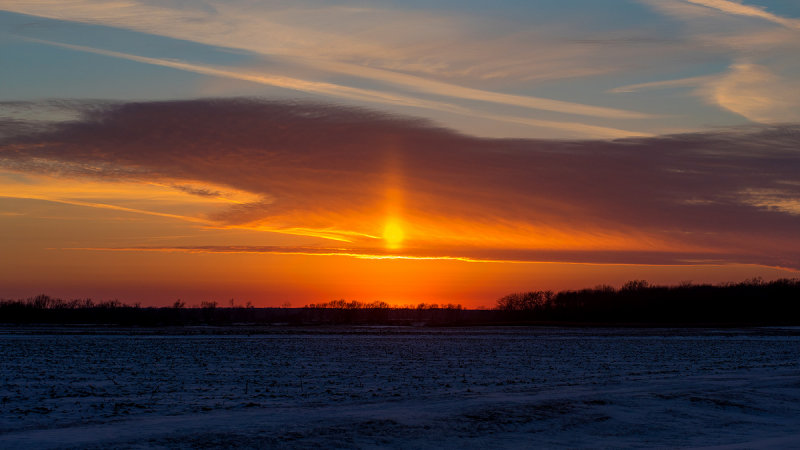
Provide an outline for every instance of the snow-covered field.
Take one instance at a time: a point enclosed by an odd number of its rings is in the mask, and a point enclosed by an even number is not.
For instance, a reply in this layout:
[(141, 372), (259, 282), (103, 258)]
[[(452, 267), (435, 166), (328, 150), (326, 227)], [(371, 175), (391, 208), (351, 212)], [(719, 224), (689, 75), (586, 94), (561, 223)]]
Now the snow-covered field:
[(367, 327), (250, 330), (252, 334), (230, 334), (232, 329), (197, 328), (171, 330), (47, 329), (0, 327), (0, 448), (265, 447), (523, 448), (557, 446), (582, 447), (800, 447), (800, 329), (770, 328), (739, 330), (503, 328), (456, 328), (450, 329)]

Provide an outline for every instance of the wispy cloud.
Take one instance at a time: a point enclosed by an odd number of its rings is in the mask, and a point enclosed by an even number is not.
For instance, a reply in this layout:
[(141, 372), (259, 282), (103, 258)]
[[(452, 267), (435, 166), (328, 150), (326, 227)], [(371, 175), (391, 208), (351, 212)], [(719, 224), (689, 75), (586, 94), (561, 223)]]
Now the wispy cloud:
[[(443, 12), (359, 5), (353, 6), (308, 2), (294, 2), (290, 4), (238, 1), (209, 1), (202, 4), (166, 2), (107, 2), (99, 0), (41, 1), (36, 2), (8, 0), (1, 5), (5, 10), (47, 18), (111, 26), (217, 46), (250, 51), (256, 54), (300, 58), (310, 63), (338, 62), (366, 68), (380, 68), (400, 74), (413, 73), (440, 78), (470, 80), (505, 78), (509, 80), (551, 79), (590, 73), (605, 73), (614, 69), (614, 65), (583, 64), (580, 57), (591, 57), (593, 52), (580, 46), (561, 45), (556, 49), (547, 49), (557, 45), (547, 34), (540, 35), (523, 27), (453, 11)], [(509, 28), (497, 34), (497, 29), (504, 26)]]
[(699, 94), (705, 96), (708, 101), (745, 117), (755, 122), (764, 123), (783, 123), (800, 121), (800, 80), (793, 78), (786, 78), (774, 73), (766, 66), (745, 62), (741, 62), (731, 66), (731, 70), (727, 73), (708, 82), (703, 89), (699, 90)]
[(142, 209), (126, 207), (112, 204), (79, 200), (60, 199), (44, 196), (28, 196), (15, 194), (13, 195), (0, 195), (0, 198), (8, 198), (28, 200), (43, 200), (70, 205), (112, 210), (132, 213), (149, 215), (198, 223), (205, 223), (206, 221), (195, 217), (168, 213), (154, 211)]
[(692, 88), (692, 93), (704, 99), (707, 103), (721, 107), (757, 123), (791, 123), (800, 121), (800, 80), (779, 75), (772, 72), (769, 67), (745, 61), (741, 61), (731, 65), (729, 71), (720, 74), (650, 82), (627, 85), (612, 89), (609, 93), (628, 93), (649, 90), (685, 87)]
[[(648, 135), (645, 133), (574, 122), (535, 119), (527, 117), (487, 113), (449, 103), (440, 102), (375, 90), (359, 88), (337, 84), (312, 81), (296, 78), (243, 71), (164, 59), (154, 58), (78, 45), (28, 38), (29, 41), (80, 51), (207, 75), (233, 79), (294, 90), (374, 103), (423, 108), (505, 122), (571, 131), (586, 136), (613, 138)], [(646, 118), (650, 115), (609, 108), (596, 107), (560, 101), (501, 94), (459, 87), (421, 79), (415, 77), (399, 75), (393, 78), (401, 79), (403, 84), (412, 84), (415, 79), (423, 92), (437, 92), (441, 95), (493, 102), (572, 114), (594, 116), (605, 116), (615, 118)]]
[(534, 109), (586, 116), (603, 117), (618, 119), (651, 119), (656, 117), (651, 114), (575, 103), (535, 97), (506, 94), (465, 87), (411, 75), (386, 70), (332, 62), (318, 64), (333, 72), (359, 76), (365, 76), (405, 87), (411, 87), (420, 92), (470, 100), (475, 100), (517, 106)]
[(696, 87), (704, 84), (717, 78), (716, 76), (697, 76), (695, 77), (691, 77), (669, 80), (665, 80), (641, 83), (633, 84), (622, 86), (609, 90), (610, 93), (628, 93), (646, 90), (665, 89), (679, 87)]
[(449, 110), (456, 109), (455, 105), (422, 100), (404, 96), (393, 95), (385, 92), (344, 86), (331, 83), (318, 82), (289, 77), (250, 73), (246, 72), (179, 61), (148, 57), (84, 46), (43, 40), (26, 38), (30, 41), (58, 47), (160, 66), (206, 75), (235, 79), (300, 91), (324, 94), (344, 98), (369, 101), (379, 101), (397, 105), (423, 107), (442, 110)]
[(767, 190), (746, 190), (741, 194), (745, 203), (770, 210), (774, 210), (796, 215), (800, 215), (800, 200), (794, 192), (777, 189), (771, 189)]
[(684, 0), (690, 3), (718, 10), (726, 13), (735, 15), (763, 19), (781, 25), (788, 28), (800, 29), (800, 19), (786, 18), (769, 12), (763, 7), (752, 5), (748, 5), (738, 2), (727, 0)]

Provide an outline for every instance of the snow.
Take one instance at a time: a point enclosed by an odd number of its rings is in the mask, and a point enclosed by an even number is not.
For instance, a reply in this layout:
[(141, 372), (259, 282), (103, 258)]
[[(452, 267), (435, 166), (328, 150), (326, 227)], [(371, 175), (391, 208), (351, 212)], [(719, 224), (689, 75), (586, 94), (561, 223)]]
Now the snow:
[(699, 329), (427, 328), (400, 327), (111, 329), (107, 328), (34, 328), (0, 327), (0, 448), (99, 448), (292, 447), (426, 448), (635, 447), (764, 448), (800, 447), (800, 329), (774, 328), (726, 330)]

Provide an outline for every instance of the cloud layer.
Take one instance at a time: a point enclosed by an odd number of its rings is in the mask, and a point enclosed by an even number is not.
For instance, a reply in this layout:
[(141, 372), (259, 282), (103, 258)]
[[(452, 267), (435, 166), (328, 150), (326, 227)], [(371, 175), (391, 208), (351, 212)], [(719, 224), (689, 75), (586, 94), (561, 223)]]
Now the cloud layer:
[(20, 131), (0, 134), (0, 167), (19, 173), (44, 173), (65, 178), (89, 178), (107, 183), (124, 182), (156, 183), (201, 196), (211, 196), (225, 189), (249, 193), (252, 198), (195, 218), (213, 227), (241, 227), (339, 239), (341, 245), (320, 244), (314, 252), (387, 256), (381, 233), (387, 220), (399, 220), (406, 234), (403, 249), (388, 254), (415, 257), (450, 257), (481, 260), (561, 261), (598, 263), (681, 264), (700, 262), (734, 262), (800, 268), (800, 125), (723, 129), (701, 133), (608, 141), (567, 141), (480, 139), (438, 128), (425, 121), (327, 104), (261, 101), (249, 99), (216, 99), (177, 102), (72, 104), (83, 119), (55, 124), (19, 121), (4, 125)]

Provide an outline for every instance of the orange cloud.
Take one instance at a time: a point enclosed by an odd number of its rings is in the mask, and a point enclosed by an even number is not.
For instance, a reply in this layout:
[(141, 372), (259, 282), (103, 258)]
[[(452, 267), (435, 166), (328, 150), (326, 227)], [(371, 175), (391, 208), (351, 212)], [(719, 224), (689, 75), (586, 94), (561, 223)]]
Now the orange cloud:
[[(85, 120), (66, 123), (0, 140), (0, 157), (6, 170), (63, 177), (87, 177), (97, 183), (141, 183), (169, 187), (170, 191), (207, 207), (187, 214), (151, 208), (82, 198), (77, 201), (190, 217), (210, 227), (246, 229), (323, 238), (344, 243), (345, 253), (376, 256), (455, 257), (467, 259), (608, 262), (634, 262), (664, 263), (709, 260), (798, 267), (800, 217), (786, 208), (800, 198), (797, 180), (797, 127), (748, 128), (682, 135), (610, 141), (491, 140), (459, 135), (417, 120), (328, 105), (268, 102), (240, 99), (121, 104), (87, 109)], [(211, 201), (213, 196), (196, 194), (202, 192), (241, 192), (237, 201)], [(781, 209), (759, 193), (780, 192)], [(10, 185), (6, 195), (24, 197), (25, 187)]]

